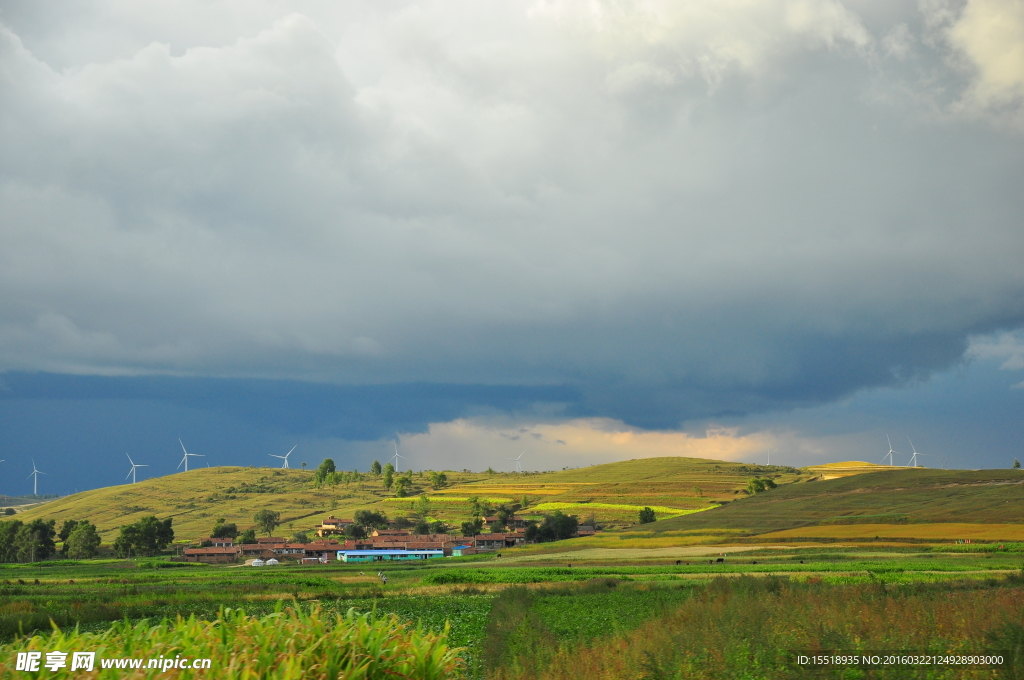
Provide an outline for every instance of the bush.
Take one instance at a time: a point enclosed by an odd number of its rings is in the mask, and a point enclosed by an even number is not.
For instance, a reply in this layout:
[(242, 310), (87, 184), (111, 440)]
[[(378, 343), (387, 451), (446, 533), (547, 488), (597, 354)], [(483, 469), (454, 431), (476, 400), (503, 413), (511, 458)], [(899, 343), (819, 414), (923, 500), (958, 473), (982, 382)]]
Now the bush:
[(652, 508), (648, 507), (644, 507), (639, 513), (639, 523), (642, 524), (651, 523), (656, 521), (656, 516), (655, 512)]

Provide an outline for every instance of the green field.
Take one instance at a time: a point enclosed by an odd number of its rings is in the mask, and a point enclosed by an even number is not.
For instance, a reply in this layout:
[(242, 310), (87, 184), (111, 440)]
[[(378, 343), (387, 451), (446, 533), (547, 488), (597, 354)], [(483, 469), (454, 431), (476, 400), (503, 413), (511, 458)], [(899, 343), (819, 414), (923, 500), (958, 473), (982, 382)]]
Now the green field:
[[(431, 514), (454, 522), (469, 516), (471, 499), (527, 501), (526, 515), (562, 510), (586, 517), (590, 512), (613, 529), (591, 537), (510, 549), (494, 554), (396, 564), (252, 567), (193, 565), (157, 558), (0, 564), (0, 680), (21, 676), (9, 666), (13, 651), (56, 644), (125, 646), (137, 634), (166, 650), (202, 630), (226, 630), (239, 639), (268, 634), (287, 665), (255, 659), (268, 677), (316, 677), (315, 657), (278, 646), (271, 616), (336, 637), (350, 629), (362, 631), (355, 649), (371, 648), (376, 638), (394, 640), (395, 648), (431, 649), (454, 665), (443, 676), (493, 680), (661, 678), (718, 679), (1021, 677), (1024, 673), (1024, 540), (1018, 539), (1024, 474), (1017, 471), (880, 470), (860, 463), (801, 471), (686, 459), (660, 458), (533, 475), (452, 473), (450, 487), (429, 491)], [(49, 502), (17, 517), (94, 519), (109, 533), (143, 513), (174, 517), (178, 536), (203, 535), (218, 516), (248, 527), (247, 514), (278, 502), (296, 530), (319, 522), (318, 512), (350, 513), (358, 508), (384, 508), (390, 517), (412, 511), (416, 498), (394, 498), (375, 479), (331, 489), (312, 489), (307, 472), (232, 468), (203, 470)], [(996, 668), (859, 668), (811, 672), (793, 661), (796, 650), (1000, 653), (1013, 662)], [(750, 496), (744, 490), (751, 476), (774, 478), (779, 488)], [(632, 516), (645, 505), (656, 509), (660, 521), (638, 526)], [(210, 642), (210, 657), (231, 665), (230, 644)], [(188, 495), (186, 483), (212, 484), (204, 496)]]

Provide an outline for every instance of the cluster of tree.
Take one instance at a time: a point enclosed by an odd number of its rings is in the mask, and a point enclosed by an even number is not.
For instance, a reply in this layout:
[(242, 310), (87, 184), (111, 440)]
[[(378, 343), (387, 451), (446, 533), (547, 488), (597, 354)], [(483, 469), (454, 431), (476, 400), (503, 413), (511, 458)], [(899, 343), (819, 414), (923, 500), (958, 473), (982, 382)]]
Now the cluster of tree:
[(152, 556), (165, 549), (174, 539), (174, 532), (172, 528), (172, 517), (161, 521), (154, 516), (149, 516), (141, 519), (137, 522), (120, 528), (120, 534), (113, 544), (114, 549), (119, 557), (128, 557), (132, 555)]
[(639, 513), (639, 523), (641, 524), (652, 523), (656, 521), (656, 515), (654, 510), (648, 506), (645, 506)]
[(432, 488), (436, 490), (447, 486), (448, 480), (447, 474), (443, 472), (431, 471), (430, 474), (430, 481)]
[(16, 510), (10, 507), (3, 510), (3, 514), (7, 516), (11, 516), (16, 514)]
[(95, 557), (101, 542), (96, 526), (87, 520), (78, 520), (70, 519), (65, 521), (57, 535), (62, 542), (61, 553), (70, 559), (83, 559)]
[(329, 458), (325, 458), (315, 471), (313, 481), (314, 487), (319, 488), (327, 486), (334, 487), (341, 483), (347, 486), (351, 483), (363, 482), (364, 476), (358, 470), (346, 471), (337, 470), (334, 461)]
[(37, 519), (24, 524), (21, 520), (0, 521), (0, 562), (32, 562), (45, 560), (56, 552), (54, 538), (56, 534), (55, 527), (55, 520), (45, 520)]
[(545, 516), (540, 525), (531, 523), (527, 528), (525, 536), (527, 540), (533, 540), (539, 542), (547, 542), (567, 539), (576, 535), (579, 526), (578, 519), (574, 516), (565, 514), (558, 510), (551, 515)]
[(752, 495), (776, 488), (777, 484), (770, 478), (761, 478), (757, 477), (749, 480), (747, 487), (747, 493)]

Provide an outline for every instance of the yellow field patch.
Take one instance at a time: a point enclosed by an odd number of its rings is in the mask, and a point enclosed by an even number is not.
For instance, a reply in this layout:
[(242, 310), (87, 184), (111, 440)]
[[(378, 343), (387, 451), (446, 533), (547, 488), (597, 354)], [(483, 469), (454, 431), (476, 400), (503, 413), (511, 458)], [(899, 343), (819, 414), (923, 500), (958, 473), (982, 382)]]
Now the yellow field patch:
[(846, 539), (901, 538), (931, 540), (949, 540), (964, 539), (998, 541), (1024, 541), (1024, 524), (979, 524), (957, 523), (930, 523), (924, 524), (889, 525), (877, 524), (835, 525), (805, 527), (763, 534), (757, 538), (767, 540), (794, 538), (827, 538)]
[(645, 507), (649, 507), (657, 513), (675, 516), (697, 513), (718, 506), (711, 506), (695, 509), (683, 509), (664, 506), (643, 506), (623, 504), (598, 503), (546, 502), (534, 506), (531, 510), (542, 512), (547, 511), (573, 509), (595, 509), (619, 510), (637, 513)]

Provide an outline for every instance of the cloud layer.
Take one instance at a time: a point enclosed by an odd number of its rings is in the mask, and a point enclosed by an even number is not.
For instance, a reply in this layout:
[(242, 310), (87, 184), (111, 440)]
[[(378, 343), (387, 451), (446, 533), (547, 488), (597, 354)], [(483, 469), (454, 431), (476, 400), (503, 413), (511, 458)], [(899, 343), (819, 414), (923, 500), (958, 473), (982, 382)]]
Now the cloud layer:
[(13, 4), (0, 15), (0, 323), (0, 370), (286, 378), (357, 384), (414, 382), (565, 387), (580, 397), (568, 416), (602, 416), (648, 427), (672, 427), (689, 418), (810, 405), (930, 373), (959, 361), (971, 336), (1024, 324), (1024, 239), (1020, 238), (1024, 28), (1019, 3), (982, 0), (875, 5), (829, 1), (648, 2), (308, 3), (298, 15), (275, 3), (179, 3), (85, 3), (59, 20), (45, 2)]

